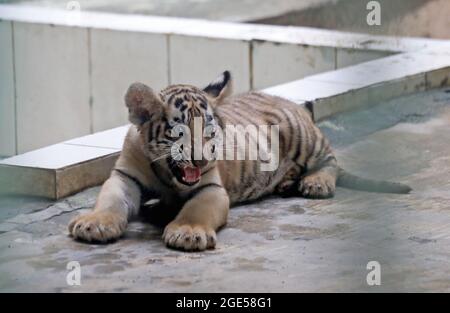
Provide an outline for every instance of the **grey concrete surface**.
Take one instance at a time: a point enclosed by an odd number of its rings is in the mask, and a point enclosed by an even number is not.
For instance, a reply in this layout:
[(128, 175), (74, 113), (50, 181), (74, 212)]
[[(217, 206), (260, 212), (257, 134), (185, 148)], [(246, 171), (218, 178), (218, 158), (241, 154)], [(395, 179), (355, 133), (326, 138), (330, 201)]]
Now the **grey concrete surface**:
[[(285, 14), (291, 11), (296, 11), (319, 6), (325, 3), (332, 3), (336, 0), (135, 0), (131, 1), (125, 0), (76, 0), (80, 5), (81, 10), (134, 14), (155, 15), (207, 19), (238, 22), (265, 18), (269, 16), (273, 16)], [(23, 5), (43, 6), (57, 8), (66, 8), (69, 1), (65, 0), (0, 0), (0, 2), (25, 4)]]
[[(281, 25), (313, 27), (378, 35), (420, 37), (450, 39), (450, 22), (448, 18), (450, 7), (448, 0), (379, 0), (381, 11), (381, 25), (372, 26), (367, 24), (366, 17), (369, 12), (366, 6), (369, 1), (353, 0), (136, 0), (132, 1), (124, 0), (77, 0), (81, 10), (133, 14), (181, 17), (236, 22), (246, 22)], [(72, 1), (64, 0), (0, 0), (0, 3), (17, 3), (29, 6), (40, 6), (63, 9)]]
[[(400, 181), (410, 184), (414, 190), (410, 195), (391, 195), (360, 192), (339, 188), (335, 198), (326, 200), (285, 199), (273, 198), (232, 209), (228, 226), (218, 233), (218, 245), (215, 250), (198, 253), (187, 253), (167, 249), (160, 240), (162, 230), (138, 220), (131, 223), (123, 239), (108, 245), (95, 245), (76, 242), (68, 237), (66, 227), (68, 220), (92, 206), (100, 188), (96, 187), (55, 203), (37, 199), (13, 198), (0, 198), (0, 291), (78, 292), (82, 291), (231, 292), (300, 292), (304, 291), (321, 292), (356, 291), (370, 292), (431, 291), (450, 292), (450, 90), (437, 90), (394, 100), (362, 111), (344, 114), (320, 123), (320, 127), (327, 133), (336, 149), (339, 162), (347, 169), (362, 176)], [(81, 264), (81, 286), (68, 286), (66, 282), (67, 262), (76, 260)], [(366, 284), (367, 263), (373, 260), (381, 263), (381, 285), (371, 287)]]
[(422, 37), (446, 39), (450, 39), (450, 21), (448, 18), (450, 11), (450, 3), (446, 0), (378, 0), (380, 7), (380, 25), (368, 25), (366, 18), (370, 11), (366, 8), (369, 1), (353, 0), (339, 0), (323, 3), (315, 6), (303, 7), (298, 10), (294, 7), (288, 12), (279, 16), (275, 10), (274, 14), (258, 20), (253, 20), (253, 22), (269, 24), (312, 27), (354, 32), (376, 35), (383, 35), (405, 37)]

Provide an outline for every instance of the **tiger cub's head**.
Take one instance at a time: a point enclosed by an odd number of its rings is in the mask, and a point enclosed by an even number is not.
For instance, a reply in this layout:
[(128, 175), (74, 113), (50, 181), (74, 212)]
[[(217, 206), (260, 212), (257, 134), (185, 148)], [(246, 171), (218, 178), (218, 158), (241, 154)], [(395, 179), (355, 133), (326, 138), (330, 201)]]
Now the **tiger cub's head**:
[(135, 83), (130, 86), (125, 96), (125, 103), (128, 108), (130, 122), (137, 126), (142, 140), (144, 152), (152, 166), (158, 167), (158, 172), (167, 175), (166, 179), (179, 187), (192, 186), (199, 182), (203, 173), (213, 166), (215, 161), (214, 157), (217, 147), (217, 133), (219, 122), (214, 112), (215, 107), (221, 103), (225, 97), (231, 93), (231, 74), (226, 70), (218, 78), (203, 89), (188, 85), (172, 85), (157, 93), (143, 83)]

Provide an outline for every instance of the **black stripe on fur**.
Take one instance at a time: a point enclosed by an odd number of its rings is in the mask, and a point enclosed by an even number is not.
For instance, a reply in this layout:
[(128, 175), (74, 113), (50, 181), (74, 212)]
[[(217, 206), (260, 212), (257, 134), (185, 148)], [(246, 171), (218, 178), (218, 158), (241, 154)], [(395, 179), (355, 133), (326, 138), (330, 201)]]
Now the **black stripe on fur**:
[(220, 185), (215, 183), (211, 183), (207, 184), (200, 186), (197, 188), (189, 192), (187, 196), (186, 197), (187, 201), (191, 199), (197, 195), (205, 189), (211, 187), (222, 188), (224, 187)]
[(124, 177), (127, 178), (136, 184), (140, 190), (141, 194), (141, 198), (150, 198), (154, 196), (155, 194), (147, 187), (135, 177), (119, 169), (115, 169), (113, 170), (120, 174)]

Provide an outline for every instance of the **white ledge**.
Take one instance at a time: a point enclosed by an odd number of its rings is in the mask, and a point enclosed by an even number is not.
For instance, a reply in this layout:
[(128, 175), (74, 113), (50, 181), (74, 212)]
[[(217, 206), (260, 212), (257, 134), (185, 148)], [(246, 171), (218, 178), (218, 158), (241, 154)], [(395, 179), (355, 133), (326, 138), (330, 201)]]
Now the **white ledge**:
[(342, 48), (399, 52), (410, 52), (432, 47), (439, 46), (443, 49), (450, 48), (448, 41), (443, 40), (416, 38), (401, 38), (360, 34), (304, 27), (278, 26), (242, 23), (220, 22), (196, 19), (139, 15), (135, 14), (131, 15), (82, 11), (78, 12), (56, 9), (17, 5), (0, 5), (0, 19), (20, 22), (91, 28), (154, 33), (171, 35), (170, 34), (246, 41), (257, 40), (312, 46), (322, 46)]

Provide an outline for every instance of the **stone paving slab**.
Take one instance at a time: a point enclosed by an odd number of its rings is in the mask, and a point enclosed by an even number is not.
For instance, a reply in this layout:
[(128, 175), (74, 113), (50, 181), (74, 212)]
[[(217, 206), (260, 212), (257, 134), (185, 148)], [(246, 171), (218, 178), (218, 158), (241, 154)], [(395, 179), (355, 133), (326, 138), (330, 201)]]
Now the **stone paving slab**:
[(124, 126), (67, 141), (60, 144), (50, 146), (9, 158), (0, 161), (0, 194), (18, 194), (45, 197), (52, 199), (59, 199), (68, 195), (92, 186), (98, 185), (108, 178), (111, 170), (122, 148), (123, 141), (129, 126)]

